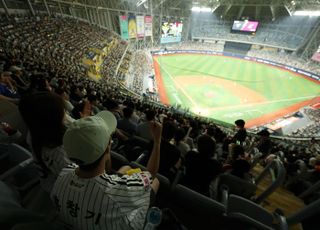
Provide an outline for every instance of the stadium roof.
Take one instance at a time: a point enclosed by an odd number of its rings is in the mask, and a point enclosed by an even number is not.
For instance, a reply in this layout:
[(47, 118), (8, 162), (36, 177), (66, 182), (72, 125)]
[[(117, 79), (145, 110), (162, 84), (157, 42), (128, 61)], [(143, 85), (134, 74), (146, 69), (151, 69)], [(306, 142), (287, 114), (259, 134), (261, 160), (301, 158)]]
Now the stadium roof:
[(208, 7), (215, 11), (219, 14), (223, 16), (231, 16), (240, 18), (242, 16), (248, 16), (252, 18), (262, 18), (271, 15), (273, 19), (279, 16), (284, 15), (291, 15), (298, 11), (320, 11), (320, 0), (193, 0), (193, 7)]
[(206, 6), (226, 5), (249, 6), (276, 6), (283, 5), (281, 6), (290, 5), (294, 5), (296, 9), (303, 10), (319, 10), (320, 8), (320, 0), (193, 0), (193, 5)]

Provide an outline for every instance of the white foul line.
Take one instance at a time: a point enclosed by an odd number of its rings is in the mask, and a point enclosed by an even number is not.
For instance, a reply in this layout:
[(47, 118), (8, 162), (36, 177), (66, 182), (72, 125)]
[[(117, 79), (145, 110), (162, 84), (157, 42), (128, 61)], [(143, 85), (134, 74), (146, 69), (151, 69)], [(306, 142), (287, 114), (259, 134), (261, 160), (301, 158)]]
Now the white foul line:
[(162, 66), (161, 67), (160, 63), (159, 64), (158, 60), (156, 60), (158, 63), (160, 67), (160, 68), (163, 67), (162, 68), (168, 75), (174, 83), (176, 86), (176, 87), (180, 89), (183, 94), (187, 97), (192, 104), (194, 106), (198, 105), (197, 104), (185, 91), (175, 80), (167, 70)]

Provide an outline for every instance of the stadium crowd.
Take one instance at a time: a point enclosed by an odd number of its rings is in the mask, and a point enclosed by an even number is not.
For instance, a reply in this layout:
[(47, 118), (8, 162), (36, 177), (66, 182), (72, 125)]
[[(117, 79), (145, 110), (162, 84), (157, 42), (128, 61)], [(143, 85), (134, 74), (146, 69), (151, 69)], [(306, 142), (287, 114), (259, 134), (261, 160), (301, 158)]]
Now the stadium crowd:
[(320, 66), (311, 61), (306, 61), (302, 59), (295, 56), (295, 55), (280, 51), (278, 52), (274, 51), (262, 50), (250, 50), (247, 55), (253, 57), (264, 58), (262, 59), (270, 60), (290, 66), (298, 68), (315, 73), (319, 75), (320, 73)]
[(126, 86), (132, 90), (136, 93), (140, 95), (145, 92), (147, 87), (146, 80), (150, 76), (154, 75), (152, 60), (152, 56), (151, 58), (147, 50), (140, 50), (132, 52), (133, 54), (132, 60), (130, 64), (129, 71), (126, 77)]
[(203, 12), (199, 13), (193, 12), (192, 33), (192, 39), (204, 39), (208, 38), (220, 40), (218, 39), (226, 40), (252, 42), (252, 43), (265, 44), (281, 47), (295, 48), (300, 46), (305, 40), (304, 35), (309, 33), (316, 25), (317, 19), (315, 18), (306, 16), (280, 17), (274, 20), (259, 21), (259, 26), (256, 32), (252, 34), (243, 34), (230, 33), (233, 23), (232, 21), (221, 19), (220, 16), (210, 13)]
[(315, 137), (320, 136), (320, 129), (319, 131), (320, 121), (319, 119), (320, 115), (320, 110), (318, 109), (307, 107), (303, 108), (304, 112), (308, 117), (311, 121), (306, 127), (300, 128), (295, 131), (290, 135), (288, 136), (297, 136), (304, 137), (313, 136)]
[(209, 42), (205, 42), (201, 43), (202, 42), (197, 42), (185, 41), (187, 42), (180, 43), (177, 45), (167, 45), (166, 47), (170, 49), (185, 50), (208, 50), (220, 52), (223, 52), (224, 46), (224, 42), (220, 43), (219, 41), (218, 43), (212, 42), (214, 43)]
[[(286, 187), (299, 195), (302, 182), (305, 189), (317, 181), (320, 175), (320, 149), (318, 141), (312, 139), (308, 148), (298, 147), (280, 140), (272, 140), (267, 130), (262, 130), (256, 135), (247, 134), (244, 120), (236, 120), (234, 128), (224, 128), (205, 119), (186, 114), (179, 113), (172, 108), (155, 104), (140, 98), (130, 96), (119, 89), (112, 77), (127, 45), (119, 40), (118, 45), (112, 47), (104, 65), (104, 79), (98, 82), (89, 79), (81, 65), (81, 60), (89, 46), (100, 47), (111, 34), (107, 31), (74, 20), (57, 18), (31, 19), (24, 18), (23, 20), (1, 22), (1, 55), (0, 99), (16, 104), (21, 116), (30, 131), (18, 141), (31, 151), (40, 167), (42, 188), (49, 193), (61, 218), (68, 226), (86, 229), (82, 223), (93, 225), (116, 225), (111, 229), (142, 229), (147, 212), (159, 188), (159, 182), (155, 176), (158, 172), (173, 182), (178, 178), (178, 182), (210, 198), (214, 192), (211, 185), (215, 179), (225, 172), (250, 183), (252, 179), (251, 170), (257, 158), (262, 166), (276, 158), (283, 162), (288, 171)], [(135, 172), (128, 166), (117, 169), (112, 168), (111, 159), (111, 149), (126, 157), (129, 161), (137, 160), (146, 167), (148, 172)], [(148, 71), (144, 68), (145, 54), (133, 54), (133, 61), (142, 67), (135, 70), (134, 74), (139, 80), (139, 75)], [(6, 126), (2, 125), (2, 137), (11, 135)], [(140, 80), (134, 88), (141, 89)], [(130, 53), (125, 57), (126, 62), (130, 61)], [(94, 198), (99, 199), (100, 203), (95, 204)], [(146, 143), (144, 148), (138, 143)], [(309, 116), (319, 116), (313, 113)]]

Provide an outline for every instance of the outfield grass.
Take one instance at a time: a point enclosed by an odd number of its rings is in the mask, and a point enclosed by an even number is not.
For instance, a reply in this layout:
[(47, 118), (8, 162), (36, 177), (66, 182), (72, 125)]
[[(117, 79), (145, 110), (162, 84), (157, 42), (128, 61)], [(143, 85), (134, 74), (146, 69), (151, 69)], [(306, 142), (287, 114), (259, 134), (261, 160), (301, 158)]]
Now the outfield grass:
[(309, 100), (320, 95), (320, 85), (288, 71), (266, 65), (234, 58), (230, 58), (221, 56), (203, 55), (168, 55), (156, 57), (156, 60), (159, 64), (164, 92), (159, 92), (166, 94), (169, 104), (180, 104), (185, 107), (198, 114), (226, 122), (232, 124), (235, 119), (242, 118), (248, 121), (254, 119), (261, 117), (263, 115), (276, 112), (303, 101)]

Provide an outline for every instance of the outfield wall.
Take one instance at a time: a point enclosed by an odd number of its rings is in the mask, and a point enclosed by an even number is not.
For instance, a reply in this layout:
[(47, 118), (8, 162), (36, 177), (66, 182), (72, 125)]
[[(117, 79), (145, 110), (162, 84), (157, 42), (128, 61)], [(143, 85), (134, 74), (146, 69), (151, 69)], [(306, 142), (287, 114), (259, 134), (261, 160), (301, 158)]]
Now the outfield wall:
[(293, 72), (305, 77), (309, 79), (317, 82), (320, 83), (320, 75), (294, 67), (279, 63), (264, 59), (237, 54), (224, 52), (209, 51), (193, 50), (168, 50), (164, 51), (151, 51), (152, 55), (157, 56), (161, 55), (180, 54), (198, 54), (213, 55), (231, 57), (242, 59), (272, 66)]

